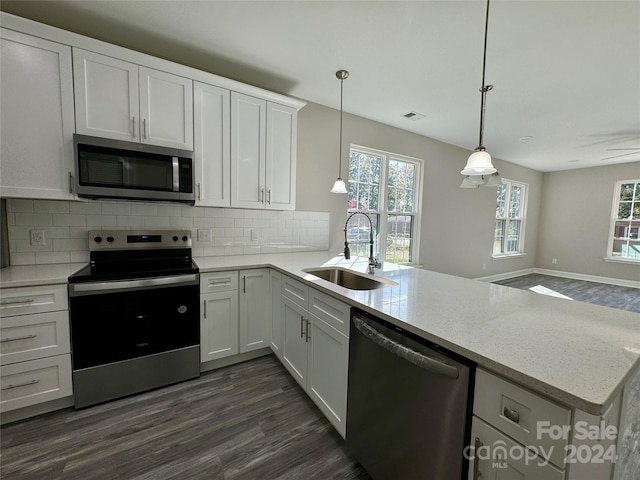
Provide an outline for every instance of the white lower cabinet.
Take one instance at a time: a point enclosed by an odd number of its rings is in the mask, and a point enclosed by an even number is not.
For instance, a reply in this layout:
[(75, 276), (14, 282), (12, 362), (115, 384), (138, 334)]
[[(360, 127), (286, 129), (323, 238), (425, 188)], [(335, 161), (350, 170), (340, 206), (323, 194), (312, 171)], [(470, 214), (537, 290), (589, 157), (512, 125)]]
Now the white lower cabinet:
[(282, 274), (276, 270), (270, 270), (270, 277), (271, 299), (271, 348), (275, 355), (282, 361), (282, 344), (283, 338), (282, 334), (283, 330), (282, 305), (281, 294)]
[(4, 413), (14, 410), (68, 397), (73, 394), (72, 385), (67, 285), (46, 285), (3, 289), (1, 293), (0, 310), (1, 323), (0, 328), (0, 363), (2, 367), (0, 382), (0, 410)]
[(271, 340), (271, 307), (270, 268), (265, 268), (257, 269), (243, 270), (239, 272), (240, 292), (239, 310), (240, 314), (240, 354), (270, 346)]
[(346, 413), (349, 339), (348, 332), (350, 310), (349, 306), (302, 283), (283, 275), (282, 280), (282, 363), (325, 415), (343, 438), (346, 430)]
[(509, 480), (513, 479), (534, 480), (601, 480), (613, 478), (618, 435), (621, 430), (621, 394), (614, 398), (606, 412), (600, 416), (594, 416), (575, 408), (571, 409), (480, 368), (476, 373), (471, 439), (469, 449), (469, 480)]
[(217, 272), (201, 274), (200, 278), (201, 320), (201, 351), (201, 362), (216, 360), (237, 354), (239, 350), (239, 336), (238, 271), (230, 272)]

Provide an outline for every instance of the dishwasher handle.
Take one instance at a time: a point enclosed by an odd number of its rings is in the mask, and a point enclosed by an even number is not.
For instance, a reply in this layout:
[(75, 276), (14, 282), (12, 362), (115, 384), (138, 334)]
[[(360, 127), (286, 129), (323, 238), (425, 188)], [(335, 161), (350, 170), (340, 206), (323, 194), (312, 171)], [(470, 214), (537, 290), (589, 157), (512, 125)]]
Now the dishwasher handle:
[(353, 317), (354, 326), (367, 338), (388, 351), (412, 364), (435, 374), (445, 376), (456, 380), (459, 376), (459, 372), (457, 368), (442, 362), (439, 360), (422, 354), (411, 349), (385, 336), (363, 320), (357, 317)]

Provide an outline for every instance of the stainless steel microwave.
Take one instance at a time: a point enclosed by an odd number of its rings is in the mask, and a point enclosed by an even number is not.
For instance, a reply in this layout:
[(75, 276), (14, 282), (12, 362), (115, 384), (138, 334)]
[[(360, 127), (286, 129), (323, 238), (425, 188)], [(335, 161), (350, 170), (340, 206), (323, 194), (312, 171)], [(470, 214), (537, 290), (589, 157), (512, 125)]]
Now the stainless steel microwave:
[(74, 151), (76, 163), (76, 191), (79, 197), (92, 198), (114, 198), (153, 201), (180, 202), (193, 205), (195, 202), (193, 152), (165, 147), (74, 134)]

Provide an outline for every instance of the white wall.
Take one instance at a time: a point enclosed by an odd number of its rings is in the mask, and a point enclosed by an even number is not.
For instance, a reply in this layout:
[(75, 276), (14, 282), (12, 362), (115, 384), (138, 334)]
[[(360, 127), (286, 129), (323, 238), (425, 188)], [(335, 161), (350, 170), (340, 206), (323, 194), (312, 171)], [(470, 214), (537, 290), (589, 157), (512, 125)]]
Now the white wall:
[[(425, 159), (420, 252), (419, 261), (426, 269), (473, 278), (520, 270), (534, 267), (542, 174), (535, 171), (497, 160), (494, 163), (504, 177), (528, 183), (530, 187), (525, 246), (526, 256), (495, 261), (491, 258), (494, 229), (496, 189), (485, 187), (474, 189), (459, 189), (462, 178), (459, 172), (463, 168), (470, 153), (464, 149), (345, 113), (343, 144), (343, 179), (347, 178), (348, 149), (350, 144), (360, 145), (418, 158)], [(339, 111), (309, 102), (299, 113), (297, 185), (297, 209), (302, 210), (325, 210), (331, 212), (330, 248), (337, 254), (343, 249), (343, 228), (346, 217), (346, 195), (331, 194), (329, 191), (338, 173)]]
[[(538, 230), (538, 242), (536, 267), (541, 268), (582, 274), (635, 281), (640, 281), (640, 265), (607, 262), (603, 260), (607, 252), (615, 182), (622, 180), (636, 179), (640, 177), (640, 162), (556, 172), (544, 173), (540, 222)], [(558, 259), (556, 264), (551, 263), (552, 258)]]

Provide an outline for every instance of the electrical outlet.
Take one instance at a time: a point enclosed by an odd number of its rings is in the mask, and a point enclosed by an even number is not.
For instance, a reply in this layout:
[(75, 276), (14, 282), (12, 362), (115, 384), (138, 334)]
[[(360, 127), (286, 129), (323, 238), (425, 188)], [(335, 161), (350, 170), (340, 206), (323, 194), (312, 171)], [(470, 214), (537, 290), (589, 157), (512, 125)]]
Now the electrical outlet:
[(486, 268), (486, 264), (482, 264), (482, 269), (485, 270)]
[(556, 258), (552, 258), (551, 261), (552, 264), (557, 264), (557, 260)]
[(45, 246), (46, 244), (45, 234), (44, 230), (30, 230), (30, 242), (32, 246)]
[(250, 234), (251, 241), (256, 242), (258, 241), (258, 230), (256, 229), (251, 229)]
[(197, 237), (199, 242), (210, 242), (211, 240), (211, 230), (209, 229), (198, 229), (197, 233)]

